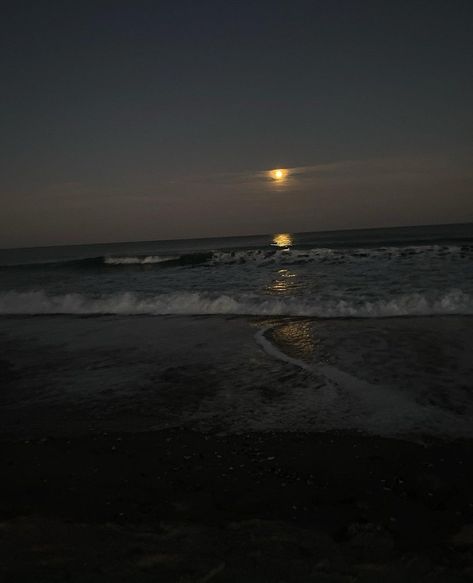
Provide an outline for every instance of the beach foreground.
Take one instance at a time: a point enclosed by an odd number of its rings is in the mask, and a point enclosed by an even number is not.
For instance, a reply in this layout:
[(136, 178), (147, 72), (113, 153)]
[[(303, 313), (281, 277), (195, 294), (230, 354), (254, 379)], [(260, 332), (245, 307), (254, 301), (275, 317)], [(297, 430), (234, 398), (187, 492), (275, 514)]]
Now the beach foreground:
[(463, 582), (473, 578), (473, 488), (471, 420), (471, 319), (463, 317), (337, 320), (194, 317), (110, 317), (88, 318), (56, 316), (5, 318), (0, 321), (2, 392), (1, 398), (0, 573), (4, 581), (55, 581), (272, 582), (400, 582)]
[(176, 429), (146, 433), (106, 434), (81, 437), (2, 442), (1, 519), (1, 571), (5, 581), (237, 581), (364, 581), (469, 581), (473, 575), (473, 473), (469, 462), (473, 451), (472, 441), (419, 445), (398, 440), (332, 432), (322, 434), (282, 433), (217, 436)]

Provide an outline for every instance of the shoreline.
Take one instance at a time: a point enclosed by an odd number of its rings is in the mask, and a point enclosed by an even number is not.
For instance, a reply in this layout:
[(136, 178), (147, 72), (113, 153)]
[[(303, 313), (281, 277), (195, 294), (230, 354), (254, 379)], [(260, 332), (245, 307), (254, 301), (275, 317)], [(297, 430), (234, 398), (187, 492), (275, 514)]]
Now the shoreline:
[(324, 321), (311, 319), (161, 316), (91, 318), (56, 316), (0, 320), (0, 375), (4, 386), (0, 396), (0, 435), (33, 436), (79, 434), (90, 431), (136, 431), (162, 429), (177, 426), (204, 432), (223, 430), (232, 433), (279, 431), (361, 431), (371, 435), (406, 436), (473, 437), (471, 390), (473, 367), (470, 357), (473, 340), (470, 317), (409, 318)]

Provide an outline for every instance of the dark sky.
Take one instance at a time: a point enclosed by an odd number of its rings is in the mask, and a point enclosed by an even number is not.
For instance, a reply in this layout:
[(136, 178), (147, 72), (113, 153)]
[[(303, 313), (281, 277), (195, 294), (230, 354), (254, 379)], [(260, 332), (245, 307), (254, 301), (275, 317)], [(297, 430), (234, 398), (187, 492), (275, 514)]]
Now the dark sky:
[[(473, 1), (370, 1), (212, 2), (162, 2), (14, 2), (2, 10), (0, 59), (1, 75), (0, 247), (151, 239), (473, 221)], [(287, 181), (275, 182), (265, 172), (278, 167), (289, 169)]]

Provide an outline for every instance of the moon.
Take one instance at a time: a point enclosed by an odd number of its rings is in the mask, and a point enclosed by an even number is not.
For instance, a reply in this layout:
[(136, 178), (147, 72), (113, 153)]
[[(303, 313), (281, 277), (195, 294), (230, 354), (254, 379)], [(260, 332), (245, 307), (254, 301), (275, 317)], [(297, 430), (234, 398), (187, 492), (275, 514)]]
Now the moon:
[(281, 168), (277, 168), (279, 169), (274, 169), (270, 171), (270, 177), (274, 180), (279, 182), (283, 181), (287, 178), (288, 174), (288, 170)]

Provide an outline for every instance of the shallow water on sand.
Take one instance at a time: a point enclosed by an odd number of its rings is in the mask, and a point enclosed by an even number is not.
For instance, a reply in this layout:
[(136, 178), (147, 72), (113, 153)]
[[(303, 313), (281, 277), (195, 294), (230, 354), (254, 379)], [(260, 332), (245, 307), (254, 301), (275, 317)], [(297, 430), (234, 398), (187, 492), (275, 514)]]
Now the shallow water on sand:
[(9, 317), (0, 320), (0, 339), (2, 380), (0, 425), (2, 433), (22, 436), (102, 430), (137, 431), (177, 426), (218, 432), (355, 430), (378, 435), (401, 436), (405, 438), (473, 436), (473, 366), (470, 359), (473, 337), (472, 319), (467, 317), (321, 320), (304, 318), (152, 317), (44, 317)]

